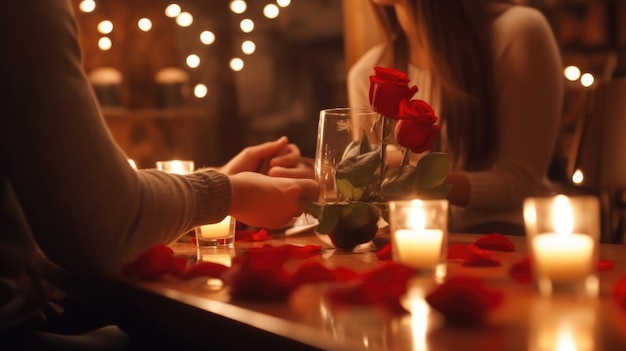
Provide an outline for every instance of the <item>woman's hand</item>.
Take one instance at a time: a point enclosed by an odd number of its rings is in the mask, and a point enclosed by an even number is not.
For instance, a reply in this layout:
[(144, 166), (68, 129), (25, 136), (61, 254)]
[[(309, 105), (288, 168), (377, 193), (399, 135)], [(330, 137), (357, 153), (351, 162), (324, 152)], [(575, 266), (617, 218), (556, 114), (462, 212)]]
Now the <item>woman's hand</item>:
[(268, 228), (279, 228), (290, 222), (293, 218), (302, 214), (307, 204), (318, 199), (319, 189), (317, 182), (311, 179), (297, 179), (277, 177), (270, 177), (254, 172), (242, 172), (229, 176), (232, 188), (232, 200), (230, 214), (247, 225)]
[(276, 177), (305, 178), (313, 178), (312, 168), (306, 165), (302, 160), (299, 148), (294, 144), (290, 144), (287, 138), (283, 136), (277, 140), (263, 143), (245, 148), (229, 161), (227, 164), (220, 168), (220, 171), (228, 175), (232, 175), (243, 172), (256, 172)]

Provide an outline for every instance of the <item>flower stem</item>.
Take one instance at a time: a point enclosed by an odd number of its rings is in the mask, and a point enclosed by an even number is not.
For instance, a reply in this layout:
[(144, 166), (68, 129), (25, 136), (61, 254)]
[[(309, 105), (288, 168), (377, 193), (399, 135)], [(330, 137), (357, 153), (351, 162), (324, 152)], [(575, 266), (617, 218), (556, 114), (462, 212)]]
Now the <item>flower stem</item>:
[(384, 178), (384, 175), (386, 171), (387, 156), (386, 149), (387, 144), (386, 141), (387, 129), (388, 125), (387, 120), (384, 116), (381, 116), (380, 141), (380, 172), (377, 183), (376, 188), (376, 192), (379, 197), (382, 197), (382, 182)]

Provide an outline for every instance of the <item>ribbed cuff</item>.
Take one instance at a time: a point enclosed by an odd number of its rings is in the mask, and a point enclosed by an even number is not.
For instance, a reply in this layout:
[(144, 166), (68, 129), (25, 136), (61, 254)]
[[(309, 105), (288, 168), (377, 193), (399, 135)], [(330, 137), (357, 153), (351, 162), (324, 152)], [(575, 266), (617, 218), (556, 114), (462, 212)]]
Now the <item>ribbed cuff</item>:
[(195, 200), (196, 202), (194, 215), (192, 221), (192, 226), (196, 226), (209, 223), (215, 223), (221, 221), (229, 212), (232, 200), (232, 190), (229, 178), (225, 174), (209, 169), (201, 169), (186, 177), (193, 187), (195, 194)]

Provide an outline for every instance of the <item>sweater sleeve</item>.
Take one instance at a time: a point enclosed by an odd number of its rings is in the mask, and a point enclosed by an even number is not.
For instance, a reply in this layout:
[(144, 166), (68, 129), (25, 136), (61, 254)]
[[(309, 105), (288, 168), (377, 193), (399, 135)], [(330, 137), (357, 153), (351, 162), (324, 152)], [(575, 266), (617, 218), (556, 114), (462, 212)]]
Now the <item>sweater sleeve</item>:
[(471, 184), (471, 200), (466, 209), (492, 211), (512, 210), (521, 208), (524, 198), (540, 194), (547, 189), (547, 169), (555, 146), (562, 106), (563, 92), (562, 65), (557, 44), (548, 23), (540, 12), (531, 8), (516, 6), (503, 14), (494, 24), (493, 28), (496, 72), (496, 89), (499, 94), (497, 112), (500, 123), (500, 149), (495, 163), (491, 169), (483, 172), (467, 173)]
[(7, 2), (0, 16), (0, 45), (3, 49), (0, 60), (1, 91), (0, 104), (3, 108), (3, 116), (0, 120), (0, 148), (3, 172), (11, 183), (35, 239), (42, 250), (49, 258), (70, 271), (95, 272), (108, 272), (154, 243), (172, 241), (180, 234), (198, 224), (219, 221), (230, 209), (231, 191), (229, 180), (225, 175), (212, 171), (200, 171), (188, 176), (178, 176), (153, 170), (135, 171), (129, 166), (126, 156), (116, 144), (107, 128), (82, 67), (76, 27), (69, 0), (22, 0)]

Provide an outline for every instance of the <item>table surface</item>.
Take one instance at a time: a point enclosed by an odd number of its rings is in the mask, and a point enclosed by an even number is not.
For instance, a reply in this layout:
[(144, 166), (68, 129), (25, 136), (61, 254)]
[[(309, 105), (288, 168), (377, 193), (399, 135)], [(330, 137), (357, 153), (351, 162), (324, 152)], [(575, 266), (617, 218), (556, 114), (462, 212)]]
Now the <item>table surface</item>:
[[(626, 350), (626, 311), (619, 308), (612, 296), (613, 285), (626, 273), (626, 247), (622, 245), (600, 244), (599, 259), (614, 260), (615, 266), (612, 270), (599, 272), (600, 292), (598, 299), (583, 300), (570, 297), (543, 298), (538, 295), (534, 286), (517, 283), (508, 274), (509, 267), (526, 256), (526, 239), (522, 237), (509, 237), (516, 247), (516, 252), (494, 252), (493, 257), (502, 261), (500, 267), (466, 267), (457, 262), (448, 261), (447, 277), (464, 274), (482, 278), (488, 285), (504, 292), (504, 303), (490, 313), (486, 325), (478, 327), (457, 327), (446, 325), (441, 315), (431, 309), (420, 299), (408, 299), (403, 302), (412, 312), (404, 315), (389, 315), (376, 308), (364, 306), (352, 306), (341, 308), (328, 304), (323, 298), (324, 284), (307, 285), (295, 291), (286, 302), (253, 302), (231, 301), (227, 287), (210, 284), (203, 278), (186, 281), (166, 278), (158, 281), (121, 281), (125, 298), (131, 303), (135, 316), (158, 323), (162, 328), (179, 336), (210, 347), (214, 340), (232, 340), (233, 349), (262, 345), (274, 349), (375, 350)], [(381, 264), (374, 252), (345, 253), (328, 248), (312, 234), (308, 234), (252, 243), (236, 243), (235, 250), (239, 252), (253, 246), (291, 244), (300, 245), (312, 244), (324, 246), (322, 255), (315, 257), (329, 267), (341, 266), (364, 272)], [(171, 245), (176, 254), (193, 258), (197, 257), (195, 244), (179, 242)], [(481, 236), (466, 234), (451, 234), (448, 245), (471, 243)], [(414, 291), (427, 289), (421, 280), (410, 281), (408, 296)]]

